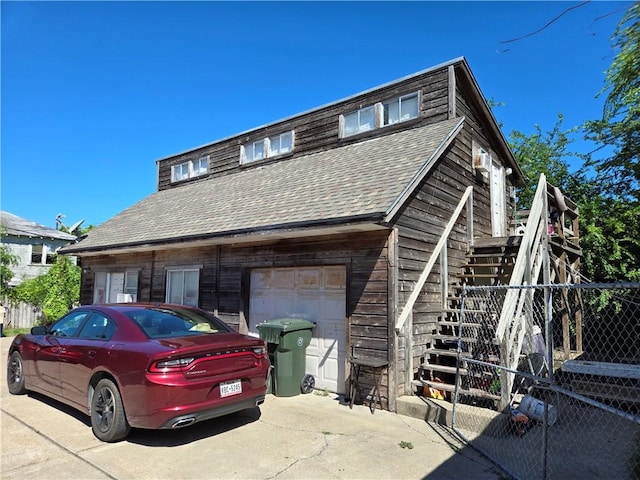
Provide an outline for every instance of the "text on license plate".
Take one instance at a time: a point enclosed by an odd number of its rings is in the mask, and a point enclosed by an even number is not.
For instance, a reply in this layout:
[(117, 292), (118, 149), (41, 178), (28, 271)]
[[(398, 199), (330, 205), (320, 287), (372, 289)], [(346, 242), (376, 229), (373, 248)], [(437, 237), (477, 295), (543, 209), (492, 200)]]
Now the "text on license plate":
[(240, 380), (233, 380), (235, 381), (224, 382), (220, 383), (220, 396), (225, 397), (242, 393), (242, 385)]

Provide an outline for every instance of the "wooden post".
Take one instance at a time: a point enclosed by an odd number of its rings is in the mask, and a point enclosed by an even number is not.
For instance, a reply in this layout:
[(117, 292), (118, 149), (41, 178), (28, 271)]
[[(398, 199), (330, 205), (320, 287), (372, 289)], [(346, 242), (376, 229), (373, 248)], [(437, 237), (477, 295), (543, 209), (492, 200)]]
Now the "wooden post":
[[(570, 355), (570, 339), (569, 316), (569, 310), (568, 293), (566, 289), (563, 289), (561, 293), (562, 305), (562, 320), (563, 342), (563, 349), (564, 359), (568, 359)], [(563, 252), (560, 257), (559, 264), (559, 284), (567, 284), (567, 256), (566, 252)]]

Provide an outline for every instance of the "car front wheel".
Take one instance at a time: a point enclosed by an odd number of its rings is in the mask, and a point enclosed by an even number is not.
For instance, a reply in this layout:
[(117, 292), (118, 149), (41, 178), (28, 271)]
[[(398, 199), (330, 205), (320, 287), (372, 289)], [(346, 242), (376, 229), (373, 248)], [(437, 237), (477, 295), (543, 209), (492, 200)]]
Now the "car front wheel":
[(9, 358), (7, 366), (7, 383), (9, 392), (14, 395), (21, 395), (26, 393), (23, 363), (21, 355), (18, 351), (14, 351)]
[(122, 440), (127, 437), (131, 429), (127, 421), (121, 397), (118, 389), (114, 382), (106, 378), (99, 381), (95, 388), (91, 403), (91, 418), (92, 430), (97, 438), (105, 442), (116, 442)]

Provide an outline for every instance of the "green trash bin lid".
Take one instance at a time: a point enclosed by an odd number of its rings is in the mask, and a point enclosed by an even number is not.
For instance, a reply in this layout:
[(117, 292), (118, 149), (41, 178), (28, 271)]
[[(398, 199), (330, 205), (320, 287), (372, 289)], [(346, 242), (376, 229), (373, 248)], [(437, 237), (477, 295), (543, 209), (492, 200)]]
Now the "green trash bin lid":
[(285, 333), (300, 330), (310, 330), (315, 327), (315, 323), (304, 319), (296, 318), (280, 318), (276, 319), (268, 320), (256, 326), (259, 332), (261, 338), (270, 343), (278, 343), (281, 335)]

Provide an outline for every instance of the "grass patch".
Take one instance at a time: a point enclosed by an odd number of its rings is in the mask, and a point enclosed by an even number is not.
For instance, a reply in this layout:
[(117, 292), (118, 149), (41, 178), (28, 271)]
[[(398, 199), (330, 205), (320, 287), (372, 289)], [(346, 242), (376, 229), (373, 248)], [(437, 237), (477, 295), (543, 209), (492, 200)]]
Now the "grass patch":
[(404, 448), (409, 449), (413, 449), (414, 447), (412, 443), (410, 442), (401, 441), (399, 444), (400, 447), (404, 449)]
[(25, 333), (29, 333), (31, 329), (25, 328), (21, 328), (23, 329), (17, 328), (10, 328), (8, 329), (3, 329), (3, 334), (2, 332), (3, 337), (13, 337), (19, 335), (17, 334)]

